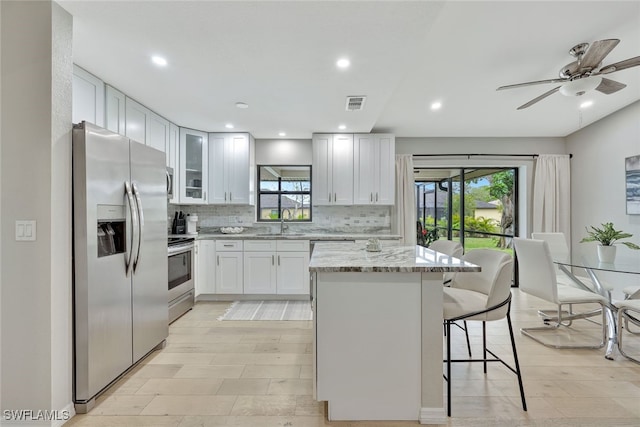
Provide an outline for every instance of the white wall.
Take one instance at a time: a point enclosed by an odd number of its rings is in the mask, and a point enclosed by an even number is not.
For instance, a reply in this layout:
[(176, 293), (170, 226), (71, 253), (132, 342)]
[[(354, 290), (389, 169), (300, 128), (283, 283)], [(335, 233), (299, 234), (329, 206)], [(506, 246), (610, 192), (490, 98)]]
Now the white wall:
[[(0, 4), (2, 23), (0, 27), (2, 44), (1, 76), (2, 80), (0, 158), (0, 227), (3, 238), (1, 242), (1, 343), (0, 347), (2, 367), (0, 409), (71, 410), (71, 244), (70, 128), (71, 124), (72, 17), (53, 2), (4, 2)], [(37, 220), (37, 240), (33, 242), (18, 242), (14, 240), (15, 222), (19, 219)], [(13, 424), (3, 419), (3, 426)]]
[(312, 165), (312, 147), (310, 139), (256, 139), (256, 149), (255, 147), (256, 164), (261, 165)]
[[(640, 245), (640, 215), (627, 215), (625, 208), (625, 158), (640, 154), (640, 102), (636, 102), (625, 108), (567, 137), (567, 150), (573, 153), (571, 170), (572, 248), (574, 254), (586, 250), (585, 245), (592, 245), (595, 252), (595, 243), (579, 244), (579, 240), (586, 235), (585, 227), (589, 225), (599, 225), (606, 222), (613, 222), (616, 228), (633, 234), (632, 241)], [(604, 274), (603, 276), (618, 289), (631, 284), (640, 285), (640, 275), (618, 274)], [(640, 251), (633, 251), (622, 245), (617, 245), (617, 259), (640, 264)], [(618, 292), (613, 295), (620, 298), (622, 294)]]

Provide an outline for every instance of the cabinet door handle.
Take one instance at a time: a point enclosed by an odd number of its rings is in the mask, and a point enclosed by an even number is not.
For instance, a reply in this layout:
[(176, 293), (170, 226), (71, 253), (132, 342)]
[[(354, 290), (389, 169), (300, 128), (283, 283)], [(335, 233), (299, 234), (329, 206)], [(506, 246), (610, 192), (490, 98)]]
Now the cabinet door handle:
[(280, 266), (280, 255), (278, 255), (278, 266)]
[(370, 202), (373, 202), (373, 193), (370, 193)]
[(331, 202), (331, 193), (329, 193), (328, 201)]
[(272, 255), (272, 265), (276, 264), (275, 263), (275, 255)]
[(232, 194), (233, 193), (229, 192), (229, 201), (232, 201)]
[(206, 191), (204, 192), (204, 196), (203, 200), (206, 201), (207, 199), (206, 195)]
[(376, 194), (375, 201), (378, 202), (378, 192), (376, 192)]
[(219, 265), (219, 255), (217, 255), (217, 265)]
[(224, 247), (233, 247), (233, 244), (223, 244)]
[(227, 192), (225, 192), (225, 194), (224, 199), (226, 203), (227, 200)]
[(334, 204), (337, 200), (337, 193), (334, 193)]

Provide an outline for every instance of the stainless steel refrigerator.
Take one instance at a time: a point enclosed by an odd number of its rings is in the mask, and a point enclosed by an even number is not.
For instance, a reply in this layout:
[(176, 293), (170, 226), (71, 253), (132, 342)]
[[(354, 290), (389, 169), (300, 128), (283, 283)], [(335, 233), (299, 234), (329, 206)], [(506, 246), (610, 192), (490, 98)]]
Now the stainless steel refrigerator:
[(168, 334), (167, 200), (166, 195), (166, 170), (164, 153), (89, 123), (84, 122), (73, 127), (74, 297), (74, 401), (77, 412), (84, 413), (91, 409), (97, 395), (134, 364), (155, 348), (163, 344)]

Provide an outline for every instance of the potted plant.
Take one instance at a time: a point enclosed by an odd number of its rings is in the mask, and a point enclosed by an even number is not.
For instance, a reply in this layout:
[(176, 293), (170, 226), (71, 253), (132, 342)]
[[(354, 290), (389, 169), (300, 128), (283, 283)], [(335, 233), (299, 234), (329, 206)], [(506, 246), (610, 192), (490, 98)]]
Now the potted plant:
[(591, 230), (588, 227), (586, 228), (588, 236), (582, 239), (579, 243), (596, 241), (599, 243), (598, 248), (598, 257), (601, 262), (610, 263), (614, 262), (616, 250), (615, 243), (620, 243), (625, 245), (631, 249), (639, 250), (640, 246), (630, 242), (622, 242), (621, 239), (632, 237), (632, 234), (623, 232), (614, 228), (613, 223), (610, 222), (602, 224), (602, 228), (590, 226)]

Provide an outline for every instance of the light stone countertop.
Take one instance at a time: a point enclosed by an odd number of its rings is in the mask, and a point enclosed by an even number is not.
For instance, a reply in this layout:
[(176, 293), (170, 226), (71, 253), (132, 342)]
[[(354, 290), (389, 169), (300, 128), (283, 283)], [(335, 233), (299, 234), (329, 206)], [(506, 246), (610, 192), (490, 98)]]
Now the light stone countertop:
[(309, 272), (399, 272), (403, 273), (418, 272), (463, 272), (480, 271), (480, 267), (418, 245), (402, 245), (395, 242), (381, 242), (381, 252), (368, 252), (363, 244), (354, 243), (349, 245), (332, 243), (322, 243), (316, 244), (309, 265)]
[(208, 233), (204, 232), (197, 235), (192, 235), (198, 240), (266, 240), (279, 240), (277, 239), (291, 240), (335, 241), (354, 240), (367, 240), (371, 238), (376, 238), (380, 240), (400, 240), (400, 235), (370, 233), (362, 234), (336, 233), (303, 233), (285, 232), (284, 234), (270, 233), (260, 233), (244, 232), (235, 234), (231, 233), (226, 234), (220, 232)]

